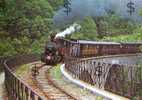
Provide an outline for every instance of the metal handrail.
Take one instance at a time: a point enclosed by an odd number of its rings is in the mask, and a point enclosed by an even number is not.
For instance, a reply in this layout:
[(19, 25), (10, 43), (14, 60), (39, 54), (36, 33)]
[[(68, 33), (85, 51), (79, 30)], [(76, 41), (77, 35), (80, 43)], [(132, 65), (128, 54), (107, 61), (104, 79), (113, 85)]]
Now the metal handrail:
[[(17, 75), (13, 72), (14, 71), (12, 70), (16, 68), (12, 68), (17, 66), (14, 66), (11, 68), (12, 64), (11, 66), (7, 64), (15, 58), (11, 58), (7, 60), (4, 62), (5, 79), (5, 83), (8, 95), (9, 98), (13, 98), (13, 100), (21, 99), (22, 100), (46, 100), (34, 90), (26, 83), (16, 76)], [(12, 62), (15, 64), (16, 65), (16, 62)], [(29, 56), (31, 56), (30, 54)], [(21, 58), (20, 60), (22, 60)]]
[(75, 58), (71, 57), (73, 58), (70, 57), (65, 59), (71, 59), (69, 61), (72, 63), (78, 63), (84, 61), (95, 59), (96, 60), (108, 58), (112, 58), (121, 57), (126, 57), (127, 56), (128, 57), (137, 56), (141, 55), (142, 57), (142, 53), (139, 53), (135, 54), (126, 54), (112, 55), (101, 56), (95, 57), (81, 58)]
[[(136, 74), (133, 70), (136, 71), (136, 68), (138, 70), (137, 75), (141, 73), (142, 72), (142, 68), (140, 69), (139, 70), (139, 66), (130, 64), (114, 64), (110, 62), (103, 61), (103, 59), (112, 58), (112, 59), (118, 57), (124, 57), (128, 56), (126, 57), (138, 56), (142, 57), (142, 54), (126, 54), (128, 55), (124, 54), (126, 55), (121, 55), (105, 56), (99, 57), (85, 58), (71, 61), (70, 59), (70, 61), (66, 61), (65, 64), (65, 69), (71, 74), (75, 77), (88, 83), (94, 84), (94, 82), (96, 83), (97, 81), (93, 79), (95, 79), (97, 76), (98, 78), (99, 79), (106, 80), (104, 77), (104, 79), (100, 77), (103, 77), (105, 73), (108, 73), (109, 68), (112, 72), (114, 67), (115, 68), (116, 67), (117, 68), (115, 70), (119, 69), (118, 73), (120, 71), (122, 75), (120, 76), (123, 76), (123, 79), (121, 77), (121, 80), (117, 79), (120, 81), (124, 81), (124, 79), (127, 84), (129, 79), (130, 84), (129, 82), (129, 84), (134, 85), (132, 84), (137, 84), (138, 81), (142, 82), (142, 78), (139, 79), (141, 80), (134, 81), (133, 79), (133, 75)], [(127, 74), (123, 71), (125, 70), (130, 71), (128, 76), (129, 76), (127, 81), (127, 78), (124, 76), (123, 75), (124, 73)], [(98, 87), (100, 87), (101, 81), (100, 83), (98, 82)], [(114, 71), (113, 76), (115, 73)], [(103, 82), (102, 86), (104, 84)], [(92, 78), (93, 76), (94, 78)], [(110, 69), (111, 68), (113, 69)], [(104, 72), (105, 71), (107, 72)], [(100, 72), (102, 73), (99, 73)], [(86, 77), (88, 78), (85, 78)], [(122, 84), (123, 86), (123, 83)]]

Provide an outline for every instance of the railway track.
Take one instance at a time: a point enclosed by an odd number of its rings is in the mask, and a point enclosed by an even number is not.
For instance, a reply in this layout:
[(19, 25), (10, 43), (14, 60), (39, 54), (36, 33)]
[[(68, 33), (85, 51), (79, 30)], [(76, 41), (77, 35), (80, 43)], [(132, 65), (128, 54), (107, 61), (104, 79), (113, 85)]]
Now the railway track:
[[(34, 78), (36, 79), (34, 79), (36, 82), (38, 87), (36, 88), (40, 88), (41, 92), (42, 90), (47, 99), (42, 99), (42, 97), (37, 91), (30, 87), (33, 87), (27, 84), (19, 78), (17, 77), (13, 71), (17, 67), (23, 64), (30, 63), (37, 61), (38, 61), (38, 57), (37, 59), (36, 56), (32, 55), (26, 55), (24, 56), (17, 56), (6, 61), (5, 64), (5, 84), (7, 88), (8, 92), (8, 96), (10, 97), (14, 97), (15, 99), (12, 100), (17, 100), (19, 98), (39, 98), (35, 100), (78, 100), (70, 94), (63, 90), (62, 88), (58, 87), (52, 78), (50, 78), (49, 72), (52, 67), (50, 66), (45, 66), (40, 68), (39, 71), (39, 75)], [(24, 96), (18, 91), (21, 90), (21, 92), (25, 94)], [(30, 99), (25, 99), (28, 100), (32, 100)], [(15, 81), (10, 81), (13, 80)], [(17, 86), (19, 87), (14, 87)], [(16, 94), (16, 97), (15, 96)]]
[(43, 66), (45, 67), (41, 67), (39, 70), (39, 75), (37, 75), (35, 79), (36, 81), (37, 86), (39, 87), (42, 92), (43, 90), (43, 93), (47, 99), (52, 100), (78, 100), (70, 94), (69, 94), (61, 88), (58, 86), (57, 86), (55, 82), (52, 82), (54, 81), (50, 78), (49, 74), (49, 70), (53, 67), (51, 66)]

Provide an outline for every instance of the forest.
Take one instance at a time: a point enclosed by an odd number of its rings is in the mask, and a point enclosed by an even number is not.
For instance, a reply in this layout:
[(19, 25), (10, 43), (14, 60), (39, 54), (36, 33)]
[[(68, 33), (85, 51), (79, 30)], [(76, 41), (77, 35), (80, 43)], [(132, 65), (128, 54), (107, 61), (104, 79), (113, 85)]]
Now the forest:
[[(19, 54), (27, 54), (31, 53), (35, 54), (39, 54), (43, 52), (44, 46), (50, 34), (53, 33), (59, 32), (65, 29), (66, 27), (59, 28), (54, 26), (53, 19), (54, 15), (56, 14), (58, 10), (64, 6), (64, 0), (0, 0), (0, 56), (9, 56)], [(140, 23), (136, 23), (132, 21), (120, 18), (120, 17), (114, 14), (110, 11), (111, 14), (107, 16), (103, 17), (99, 17), (85, 16), (85, 18), (81, 20), (76, 20), (75, 22), (81, 25), (81, 30), (78, 32), (72, 34), (70, 38), (79, 39), (91, 40), (102, 41), (115, 41), (119, 42), (138, 41), (142, 41), (142, 24)], [(141, 9), (140, 15), (142, 15), (142, 11)]]

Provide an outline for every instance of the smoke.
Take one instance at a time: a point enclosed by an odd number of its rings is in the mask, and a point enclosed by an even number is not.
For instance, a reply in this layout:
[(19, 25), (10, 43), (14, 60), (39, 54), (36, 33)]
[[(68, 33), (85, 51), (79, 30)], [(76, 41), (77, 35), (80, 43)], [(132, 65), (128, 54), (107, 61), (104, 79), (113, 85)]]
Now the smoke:
[[(142, 0), (71, 0), (71, 6), (70, 4), (71, 11), (68, 15), (64, 12), (65, 10), (64, 6), (63, 8), (62, 8), (58, 11), (57, 12), (53, 18), (53, 22), (57, 27), (60, 26), (64, 26), (64, 25), (73, 23), (73, 22), (78, 20), (82, 20), (84, 17), (89, 16), (93, 18), (98, 17), (102, 17), (106, 16), (110, 14), (110, 12), (114, 12), (112, 13), (121, 17), (121, 18), (128, 19), (138, 22), (142, 22), (142, 16), (140, 16), (140, 12), (142, 9)], [(130, 10), (130, 8), (126, 6), (130, 1), (134, 3), (134, 5), (130, 5), (135, 8), (135, 11), (131, 13), (133, 14), (131, 16), (129, 12), (128, 14), (128, 10)]]
[(81, 27), (81, 26), (75, 23), (74, 24), (70, 26), (70, 27), (66, 29), (62, 32), (59, 32), (55, 37), (55, 38), (60, 37), (65, 37), (65, 36), (70, 34), (76, 31), (79, 31)]

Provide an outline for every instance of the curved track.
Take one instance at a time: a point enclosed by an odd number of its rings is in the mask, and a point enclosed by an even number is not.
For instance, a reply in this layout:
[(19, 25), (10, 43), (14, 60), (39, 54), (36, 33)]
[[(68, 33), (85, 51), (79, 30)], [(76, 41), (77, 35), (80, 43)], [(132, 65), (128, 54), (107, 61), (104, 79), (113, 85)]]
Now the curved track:
[[(17, 77), (13, 71), (17, 68), (15, 67), (20, 67), (20, 65), (33, 62), (36, 61), (40, 60), (38, 59), (34, 56), (28, 55), (30, 56), (25, 55), (27, 56), (18, 56), (5, 62), (5, 75), (6, 77), (5, 82), (8, 93), (9, 97), (11, 97), (16, 98), (12, 100), (17, 100), (19, 98), (39, 98), (34, 100), (55, 100), (76, 100), (76, 98), (69, 94), (61, 88), (58, 86), (56, 84), (50, 77), (48, 73), (52, 67), (50, 66), (45, 66), (40, 68), (39, 71), (39, 75), (35, 77), (36, 82), (38, 87), (42, 90), (45, 95), (47, 99), (42, 99), (42, 96), (40, 95), (36, 92), (27, 84)], [(25, 100), (32, 100), (30, 99), (22, 99)], [(22, 94), (18, 91), (21, 91), (23, 94)], [(26, 95), (23, 95), (24, 93)]]
[(43, 66), (45, 67), (41, 67), (39, 70), (39, 75), (37, 75), (35, 79), (36, 79), (37, 86), (39, 87), (42, 92), (43, 90), (43, 93), (46, 97), (47, 99), (56, 100), (62, 100), (60, 99), (65, 100), (77, 100), (76, 98), (69, 94), (61, 88), (58, 86), (56, 84), (50, 77), (48, 74), (50, 69), (53, 67), (51, 66)]

